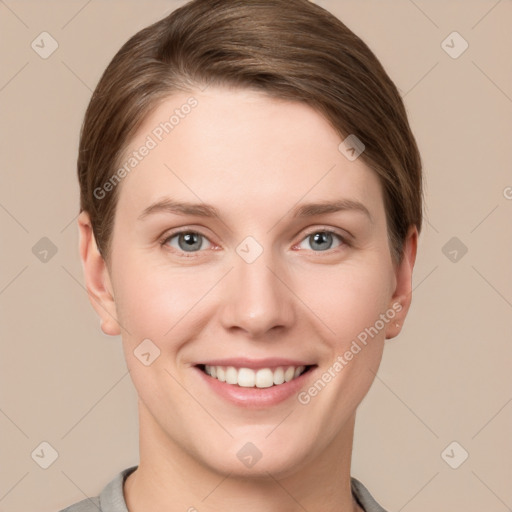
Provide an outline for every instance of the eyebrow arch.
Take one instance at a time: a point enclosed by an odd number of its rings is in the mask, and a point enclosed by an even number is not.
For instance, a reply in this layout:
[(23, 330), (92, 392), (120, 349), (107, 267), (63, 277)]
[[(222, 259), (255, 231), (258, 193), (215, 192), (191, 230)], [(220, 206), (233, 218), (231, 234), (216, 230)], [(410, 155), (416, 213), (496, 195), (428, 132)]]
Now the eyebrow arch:
[(142, 220), (151, 214), (160, 213), (169, 213), (185, 215), (190, 215), (216, 218), (220, 218), (220, 214), (216, 208), (207, 204), (181, 202), (175, 201), (169, 198), (165, 198), (154, 203), (149, 206), (139, 215), (138, 220)]
[[(175, 201), (170, 198), (164, 198), (150, 205), (139, 215), (138, 220), (142, 220), (152, 214), (159, 213), (169, 213), (181, 215), (189, 215), (214, 218), (220, 219), (221, 215), (217, 209), (211, 205), (204, 203), (192, 203)], [(292, 209), (292, 218), (302, 218), (342, 211), (353, 211), (360, 212), (367, 216), (372, 223), (374, 222), (373, 218), (366, 206), (360, 202), (348, 199), (341, 199), (339, 200), (304, 204)]]
[(364, 204), (358, 201), (347, 199), (340, 199), (340, 200), (320, 202), (318, 203), (312, 203), (301, 205), (293, 210), (293, 218), (302, 217), (306, 217), (343, 211), (353, 211), (360, 212), (367, 216), (372, 223), (374, 222), (373, 218), (368, 209)]

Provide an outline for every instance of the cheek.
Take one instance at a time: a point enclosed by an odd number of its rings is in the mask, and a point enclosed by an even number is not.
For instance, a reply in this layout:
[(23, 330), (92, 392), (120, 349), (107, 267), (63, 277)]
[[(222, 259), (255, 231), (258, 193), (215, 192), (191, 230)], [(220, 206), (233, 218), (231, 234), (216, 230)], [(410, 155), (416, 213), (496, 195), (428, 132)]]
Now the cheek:
[(390, 299), (389, 276), (389, 270), (375, 261), (374, 264), (359, 265), (353, 264), (343, 264), (322, 269), (317, 268), (303, 269), (300, 280), (296, 282), (295, 290), (306, 306), (316, 314), (321, 320), (326, 333), (330, 339), (334, 338), (343, 344), (354, 338), (366, 328), (375, 324), (380, 314), (385, 312)]
[(119, 319), (125, 329), (122, 336), (124, 353), (128, 369), (139, 394), (146, 403), (166, 403), (169, 399), (168, 393), (172, 391), (175, 400), (182, 396), (173, 378), (177, 376), (174, 362), (182, 345), (195, 336), (194, 307), (211, 285), (189, 271), (188, 273), (172, 271), (145, 263), (126, 260), (121, 267), (125, 269), (124, 277), (118, 282), (116, 302), (116, 307)]
[[(220, 268), (217, 272), (207, 268), (200, 272), (197, 268), (171, 268), (167, 265), (158, 265), (141, 259), (139, 262), (126, 260), (120, 268), (124, 268), (124, 276), (118, 283), (116, 291), (116, 307), (119, 321), (125, 329), (122, 335), (126, 361), (129, 368), (138, 374), (142, 371), (144, 376), (144, 386), (148, 385), (148, 375), (155, 377), (165, 369), (173, 373), (183, 362), (183, 349), (190, 341), (198, 338), (207, 324), (215, 314), (219, 305), (215, 301), (215, 287), (224, 273)], [(158, 355), (149, 368), (141, 367), (141, 362), (136, 356), (141, 352), (146, 353), (144, 343)], [(164, 374), (166, 379), (171, 377)], [(137, 376), (132, 373), (136, 381)]]
[(120, 320), (129, 332), (162, 338), (180, 319), (185, 317), (211, 286), (211, 277), (206, 279), (192, 269), (184, 269), (172, 271), (168, 268), (161, 268), (153, 264), (143, 261), (138, 262), (126, 260), (120, 267), (125, 271), (119, 277), (116, 289), (116, 309)]

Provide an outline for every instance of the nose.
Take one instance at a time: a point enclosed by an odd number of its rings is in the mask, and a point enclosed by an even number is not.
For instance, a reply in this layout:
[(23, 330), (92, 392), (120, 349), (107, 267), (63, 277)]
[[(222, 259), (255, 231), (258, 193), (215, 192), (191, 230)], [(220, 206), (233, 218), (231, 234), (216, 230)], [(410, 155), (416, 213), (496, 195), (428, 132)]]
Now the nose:
[(257, 338), (289, 328), (296, 320), (294, 296), (287, 282), (286, 271), (272, 258), (271, 251), (264, 251), (255, 261), (248, 263), (236, 255), (235, 265), (226, 282), (225, 299), (221, 316), (223, 327), (228, 330), (241, 330), (251, 337)]

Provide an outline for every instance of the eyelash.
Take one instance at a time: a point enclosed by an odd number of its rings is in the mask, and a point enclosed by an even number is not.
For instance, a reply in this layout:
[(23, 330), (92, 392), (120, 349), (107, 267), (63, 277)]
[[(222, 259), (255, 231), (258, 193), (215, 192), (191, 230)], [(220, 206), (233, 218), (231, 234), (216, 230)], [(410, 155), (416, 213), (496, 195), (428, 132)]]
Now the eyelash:
[[(301, 243), (310, 236), (317, 233), (326, 233), (331, 234), (339, 239), (341, 243), (341, 245), (333, 249), (329, 249), (325, 251), (310, 251), (312, 252), (321, 254), (324, 253), (330, 254), (335, 251), (339, 250), (343, 247), (350, 247), (351, 245), (346, 237), (331, 229), (327, 228), (318, 228), (307, 232), (297, 245)], [(160, 243), (161, 247), (165, 247), (168, 242), (175, 237), (181, 234), (197, 234), (203, 237), (211, 243), (207, 236), (198, 231), (190, 229), (183, 229), (169, 233), (166, 233)], [(205, 250), (200, 250), (188, 253), (184, 251), (179, 251), (180, 257), (189, 258), (197, 257), (198, 254)], [(176, 249), (172, 248), (173, 252)]]

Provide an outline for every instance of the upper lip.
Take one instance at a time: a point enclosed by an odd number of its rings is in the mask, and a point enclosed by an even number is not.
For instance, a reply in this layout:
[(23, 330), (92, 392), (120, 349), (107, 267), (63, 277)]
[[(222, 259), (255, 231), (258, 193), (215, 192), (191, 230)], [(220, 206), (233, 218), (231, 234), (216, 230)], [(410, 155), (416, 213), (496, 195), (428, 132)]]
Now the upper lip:
[(207, 360), (196, 363), (196, 366), (202, 365), (227, 367), (230, 366), (237, 368), (248, 368), (253, 369), (268, 368), (287, 367), (292, 366), (296, 367), (303, 366), (310, 366), (314, 364), (307, 361), (283, 358), (275, 358), (253, 359), (240, 357), (238, 358), (217, 359), (211, 360)]

